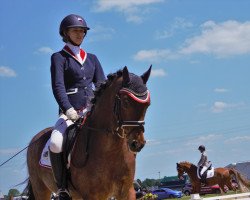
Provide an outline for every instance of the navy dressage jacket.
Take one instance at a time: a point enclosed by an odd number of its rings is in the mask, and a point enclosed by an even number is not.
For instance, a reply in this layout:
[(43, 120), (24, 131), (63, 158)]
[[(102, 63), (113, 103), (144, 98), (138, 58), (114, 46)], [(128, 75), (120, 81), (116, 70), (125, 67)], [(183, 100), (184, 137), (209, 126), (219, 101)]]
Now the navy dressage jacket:
[(54, 53), (51, 57), (51, 74), (52, 88), (54, 96), (58, 104), (61, 111), (65, 113), (68, 109), (72, 107), (76, 110), (79, 110), (86, 106), (90, 99), (94, 96), (93, 91), (93, 82), (96, 87), (102, 82), (106, 79), (103, 70), (99, 61), (94, 54), (87, 53), (83, 51), (83, 59), (82, 64), (66, 45), (61, 51)]

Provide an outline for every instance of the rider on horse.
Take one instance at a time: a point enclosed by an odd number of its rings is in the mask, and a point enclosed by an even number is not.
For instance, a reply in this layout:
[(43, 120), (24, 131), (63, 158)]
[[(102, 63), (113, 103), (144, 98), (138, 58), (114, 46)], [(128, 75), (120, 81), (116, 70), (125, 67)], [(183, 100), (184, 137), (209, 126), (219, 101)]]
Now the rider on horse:
[(90, 99), (94, 96), (93, 91), (93, 84), (97, 86), (106, 79), (101, 65), (96, 56), (92, 54), (85, 52), (80, 46), (89, 29), (84, 19), (78, 15), (72, 14), (65, 17), (61, 22), (59, 32), (65, 44), (64, 48), (60, 51), (55, 53), (51, 56), (51, 72), (52, 88), (54, 96), (60, 108), (59, 114), (59, 118), (54, 127), (51, 137), (49, 146), (50, 158), (54, 176), (58, 189), (58, 200), (67, 200), (71, 198), (67, 189), (67, 185), (64, 180), (65, 172), (63, 161), (63, 151), (62, 146), (63, 142), (63, 138), (67, 128), (75, 122), (76, 120), (90, 109)]
[(201, 153), (201, 157), (197, 165), (200, 172), (201, 180), (202, 183), (205, 184), (206, 184), (206, 173), (205, 173), (207, 169), (211, 166), (209, 162), (208, 161), (207, 156), (205, 151), (205, 147), (204, 145), (200, 145), (198, 148), (198, 149)]

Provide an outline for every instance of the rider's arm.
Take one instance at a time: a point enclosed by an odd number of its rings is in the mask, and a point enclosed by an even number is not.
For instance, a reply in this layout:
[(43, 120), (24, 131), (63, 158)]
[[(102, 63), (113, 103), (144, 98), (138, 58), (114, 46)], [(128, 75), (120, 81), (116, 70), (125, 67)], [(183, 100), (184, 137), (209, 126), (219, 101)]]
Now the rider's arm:
[(98, 87), (101, 82), (105, 81), (106, 78), (105, 77), (103, 69), (97, 57), (95, 56), (97, 55), (92, 54), (94, 62), (95, 69), (94, 78), (93, 76), (93, 81), (96, 87)]
[(205, 162), (206, 162), (205, 157), (202, 153), (201, 156), (201, 157), (198, 163), (198, 166), (203, 166)]
[(65, 58), (59, 53), (54, 53), (51, 57), (51, 76), (52, 88), (54, 96), (60, 108), (65, 112), (70, 108), (72, 107), (72, 106), (69, 101), (68, 97), (66, 93), (65, 85), (64, 80), (64, 70)]

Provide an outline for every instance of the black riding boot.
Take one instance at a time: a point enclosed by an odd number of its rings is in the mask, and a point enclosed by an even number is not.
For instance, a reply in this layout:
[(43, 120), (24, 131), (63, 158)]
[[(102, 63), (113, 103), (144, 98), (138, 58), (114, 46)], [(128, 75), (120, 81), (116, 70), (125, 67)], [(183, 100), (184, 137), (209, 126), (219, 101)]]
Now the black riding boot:
[(205, 171), (201, 177), (201, 182), (205, 187), (206, 183), (206, 173)]
[(50, 159), (53, 173), (56, 184), (58, 188), (57, 196), (56, 200), (71, 200), (71, 197), (68, 191), (67, 186), (66, 173), (66, 169), (63, 164), (63, 153), (54, 153), (49, 150), (50, 155)]

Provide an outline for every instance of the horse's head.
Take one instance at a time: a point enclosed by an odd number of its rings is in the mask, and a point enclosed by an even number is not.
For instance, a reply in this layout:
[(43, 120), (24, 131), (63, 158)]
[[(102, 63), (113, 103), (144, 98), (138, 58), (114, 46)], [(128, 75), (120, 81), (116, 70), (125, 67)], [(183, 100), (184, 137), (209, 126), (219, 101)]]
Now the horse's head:
[(185, 170), (182, 164), (183, 163), (176, 163), (177, 165), (178, 178), (181, 179), (183, 179), (183, 176), (185, 172)]
[(196, 175), (197, 169), (197, 167), (193, 164), (187, 161), (185, 161), (177, 163), (178, 178), (181, 179), (183, 179), (183, 174), (186, 173), (190, 176), (188, 177), (191, 177), (191, 175)]
[(117, 127), (116, 131), (119, 136), (127, 139), (127, 143), (130, 151), (135, 152), (139, 152), (144, 146), (146, 142), (144, 138), (144, 120), (145, 114), (147, 109), (150, 104), (150, 94), (146, 86), (146, 84), (150, 75), (151, 70), (151, 66), (143, 75), (139, 76), (135, 75), (136, 74), (129, 73), (127, 67), (124, 67), (122, 74), (122, 86), (117, 95), (116, 94), (115, 107), (114, 109), (117, 122)]

